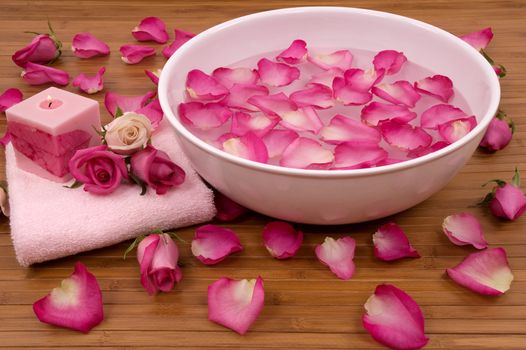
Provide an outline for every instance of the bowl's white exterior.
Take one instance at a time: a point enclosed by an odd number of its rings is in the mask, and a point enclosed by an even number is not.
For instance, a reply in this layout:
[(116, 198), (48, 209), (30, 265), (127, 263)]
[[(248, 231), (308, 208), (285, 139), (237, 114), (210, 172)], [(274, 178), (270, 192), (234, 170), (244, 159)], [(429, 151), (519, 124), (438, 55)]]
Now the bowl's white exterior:
[[(361, 9), (330, 7), (308, 7), (269, 11), (243, 17), (226, 22), (201, 33), (182, 47), (169, 59), (162, 72), (159, 85), (159, 96), (163, 111), (177, 131), (180, 144), (198, 173), (217, 189), (241, 204), (257, 212), (288, 221), (317, 224), (342, 224), (371, 220), (396, 213), (418, 204), (445, 186), (467, 161), (477, 147), (498, 106), (500, 95), (498, 78), (491, 67), (478, 52), (453, 35), (430, 25), (404, 17), (386, 13)], [(333, 171), (291, 169), (253, 162), (229, 155), (208, 145), (189, 132), (177, 119), (177, 105), (183, 101), (186, 75), (189, 70), (197, 68), (209, 72), (213, 69), (262, 52), (280, 50), (298, 38), (302, 38), (313, 47), (347, 47), (371, 50), (395, 49), (403, 52), (411, 61), (450, 77), (469, 104), (479, 123), (471, 133), (458, 142), (434, 153), (405, 162), (377, 168)]]

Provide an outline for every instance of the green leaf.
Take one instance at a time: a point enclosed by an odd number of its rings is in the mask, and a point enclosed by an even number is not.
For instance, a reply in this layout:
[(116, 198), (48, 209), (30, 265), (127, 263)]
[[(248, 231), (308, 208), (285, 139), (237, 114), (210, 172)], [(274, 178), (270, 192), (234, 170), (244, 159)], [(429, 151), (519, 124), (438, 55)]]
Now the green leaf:
[(32, 31), (24, 31), (23, 33), (31, 34), (40, 35), (43, 33), (40, 33)]
[(166, 233), (172, 237), (185, 244), (189, 244), (186, 240), (182, 239), (177, 233), (172, 231), (173, 232), (164, 232)]
[(130, 171), (128, 174), (132, 181), (138, 185), (141, 186), (141, 192), (140, 194), (141, 196), (145, 194), (147, 190), (147, 186), (145, 182), (143, 181)]
[(512, 134), (514, 134), (516, 130), (516, 126), (513, 120), (509, 119), (507, 120), (509, 121), (507, 121), (510, 128), (511, 128)]
[(491, 192), (490, 192), (485, 196), (483, 200), (478, 203), (476, 204), (480, 206), (485, 206), (489, 204), (493, 199), (495, 195), (493, 191)]
[(121, 117), (124, 114), (122, 110), (118, 105), (115, 112), (115, 118)]
[(507, 118), (507, 113), (502, 110), (499, 108), (496, 115), (495, 114), (495, 118), (499, 119), (500, 120), (506, 120)]
[(63, 187), (71, 189), (75, 189), (78, 188), (83, 185), (83, 183), (77, 180), (75, 180), (72, 184), (68, 186), (64, 185)]
[(482, 185), (481, 187), (485, 187), (488, 184), (492, 182), (494, 182), (500, 187), (504, 187), (502, 186), (506, 185), (506, 181), (499, 179), (494, 179), (490, 180)]
[(145, 235), (139, 235), (126, 250), (124, 253), (123, 258), (123, 260), (125, 260), (127, 255), (128, 254), (137, 247), (140, 242), (145, 238)]
[(512, 179), (512, 184), (516, 187), (520, 187), (521, 184), (520, 173), (517, 167), (515, 169), (515, 173)]

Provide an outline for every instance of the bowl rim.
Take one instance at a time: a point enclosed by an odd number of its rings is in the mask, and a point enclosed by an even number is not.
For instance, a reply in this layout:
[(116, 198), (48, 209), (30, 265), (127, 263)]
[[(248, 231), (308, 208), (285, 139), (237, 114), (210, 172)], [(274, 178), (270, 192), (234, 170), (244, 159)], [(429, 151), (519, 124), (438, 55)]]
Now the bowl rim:
[[(492, 67), (478, 51), (458, 37), (442, 29), (427, 23), (407, 17), (387, 12), (351, 7), (323, 6), (308, 6), (306, 7), (292, 7), (260, 12), (238, 17), (216, 25), (198, 34), (182, 46), (169, 58), (161, 72), (158, 87), (158, 94), (161, 106), (165, 115), (179, 135), (203, 151), (221, 159), (240, 166), (269, 173), (305, 177), (335, 178), (368, 176), (394, 172), (424, 164), (448, 155), (461, 148), (476, 137), (486, 129), (497, 111), (500, 100), (500, 82)], [(339, 170), (322, 170), (289, 168), (276, 165), (261, 163), (235, 156), (216, 148), (202, 140), (189, 131), (176, 117), (168, 101), (168, 77), (175, 68), (180, 57), (184, 56), (193, 43), (211, 34), (232, 26), (258, 18), (299, 12), (339, 13), (346, 12), (352, 14), (375, 16), (383, 17), (391, 20), (404, 22), (427, 29), (450, 40), (457, 41), (475, 60), (480, 62), (484, 70), (485, 76), (489, 83), (492, 96), (486, 114), (482, 116), (477, 126), (461, 139), (439, 150), (417, 158), (407, 160), (397, 163), (371, 168)]]

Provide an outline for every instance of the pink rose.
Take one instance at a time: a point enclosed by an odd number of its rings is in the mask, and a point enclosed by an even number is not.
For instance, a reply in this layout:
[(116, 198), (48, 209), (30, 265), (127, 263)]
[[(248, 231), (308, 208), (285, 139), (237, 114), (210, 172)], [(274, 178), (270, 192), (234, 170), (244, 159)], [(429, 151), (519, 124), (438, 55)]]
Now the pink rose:
[(504, 148), (511, 142), (512, 136), (513, 131), (512, 126), (509, 121), (503, 120), (496, 117), (490, 123), (486, 132), (479, 146), (486, 149), (489, 151), (494, 152), (500, 150)]
[(96, 194), (109, 194), (116, 190), (123, 179), (128, 179), (127, 168), (123, 157), (108, 151), (106, 144), (94, 147), (78, 150), (71, 159), (69, 163), (69, 169), (73, 177), (78, 181), (84, 184), (84, 190)]
[(137, 258), (140, 265), (141, 283), (150, 295), (152, 295), (159, 291), (168, 292), (173, 289), (174, 285), (180, 281), (182, 277), (182, 273), (177, 264), (179, 256), (178, 247), (168, 234), (152, 234), (143, 239), (138, 246), (137, 253)]
[(514, 221), (521, 216), (526, 210), (526, 197), (521, 189), (511, 184), (506, 184), (496, 188), (493, 198), (489, 204), (489, 207), (491, 211), (495, 216)]
[(131, 168), (132, 172), (149, 186), (155, 189), (156, 193), (160, 195), (166, 193), (171, 187), (179, 185), (183, 183), (185, 179), (185, 174), (184, 170), (170, 160), (169, 156), (165, 152), (155, 149), (153, 146), (149, 145), (142, 150), (132, 155), (131, 160)]
[(60, 56), (60, 51), (58, 48), (57, 43), (49, 34), (41, 34), (36, 36), (35, 36), (29, 45), (19, 50), (12, 55), (12, 59), (14, 63), (21, 67), (25, 67), (28, 62), (43, 64), (47, 64)]

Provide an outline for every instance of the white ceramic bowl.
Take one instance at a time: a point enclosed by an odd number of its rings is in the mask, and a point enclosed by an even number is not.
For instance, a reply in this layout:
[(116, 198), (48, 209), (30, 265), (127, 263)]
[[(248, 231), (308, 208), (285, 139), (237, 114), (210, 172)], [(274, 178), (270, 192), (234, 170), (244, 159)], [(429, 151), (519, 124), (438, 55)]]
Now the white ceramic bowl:
[[(176, 130), (182, 147), (195, 169), (205, 180), (232, 199), (253, 210), (276, 218), (296, 222), (316, 224), (339, 224), (360, 222), (383, 217), (405, 210), (423, 201), (445, 186), (468, 160), (478, 145), (499, 104), (500, 88), (498, 79), (492, 68), (478, 52), (452, 34), (423, 22), (392, 14), (362, 9), (333, 7), (306, 7), (284, 9), (258, 13), (231, 20), (204, 31), (180, 48), (167, 62), (160, 77), (159, 96), (164, 113)], [(210, 73), (214, 68), (227, 65), (253, 55), (285, 48), (296, 38), (304, 39), (312, 48), (357, 48), (376, 51), (391, 49), (402, 51), (413, 62), (451, 78), (477, 117), (478, 123), (475, 129), (459, 141), (434, 153), (415, 159), (378, 168), (330, 171), (293, 169), (258, 163), (233, 156), (211, 146), (196, 137), (180, 123), (177, 113), (177, 105), (183, 101), (187, 71), (197, 68)]]

